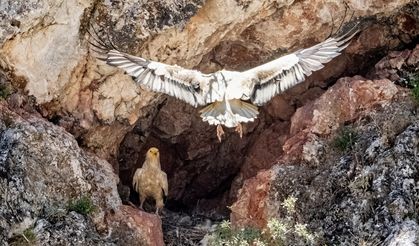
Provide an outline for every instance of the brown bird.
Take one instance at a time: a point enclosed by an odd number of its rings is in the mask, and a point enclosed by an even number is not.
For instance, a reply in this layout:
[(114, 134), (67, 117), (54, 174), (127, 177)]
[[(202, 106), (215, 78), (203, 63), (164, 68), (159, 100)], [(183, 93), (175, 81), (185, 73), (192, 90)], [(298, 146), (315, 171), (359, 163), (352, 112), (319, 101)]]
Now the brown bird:
[(143, 204), (146, 199), (150, 197), (154, 199), (156, 203), (156, 214), (158, 214), (160, 209), (164, 207), (163, 199), (163, 195), (168, 196), (168, 184), (167, 177), (166, 173), (161, 170), (159, 152), (158, 148), (152, 147), (147, 151), (146, 158), (143, 164), (142, 168), (138, 168), (135, 173), (133, 177), (133, 188), (139, 193), (140, 203), (140, 208), (143, 209)]

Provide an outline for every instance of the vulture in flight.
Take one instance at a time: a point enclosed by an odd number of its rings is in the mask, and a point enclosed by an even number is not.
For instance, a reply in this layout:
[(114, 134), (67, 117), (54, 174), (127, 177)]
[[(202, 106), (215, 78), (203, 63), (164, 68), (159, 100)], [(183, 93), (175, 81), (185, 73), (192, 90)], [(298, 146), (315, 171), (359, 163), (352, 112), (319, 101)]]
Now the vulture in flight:
[(350, 41), (358, 32), (356, 27), (340, 36), (331, 37), (320, 43), (308, 48), (299, 50), (243, 72), (222, 70), (207, 74), (192, 69), (188, 69), (175, 65), (170, 65), (128, 54), (118, 50), (112, 43), (101, 40), (97, 32), (91, 35), (94, 41), (90, 41), (94, 51), (99, 54), (97, 58), (104, 61), (108, 64), (124, 70), (138, 84), (145, 85), (148, 89), (175, 97), (195, 107), (202, 107), (200, 113), (201, 119), (212, 125), (217, 125), (217, 136), (220, 142), (224, 133), (222, 125), (230, 128), (235, 127), (242, 138), (242, 123), (251, 122), (258, 116), (258, 107), (266, 103), (276, 95), (281, 93), (301, 82), (314, 71), (320, 70), (328, 62), (338, 55), (349, 45)]

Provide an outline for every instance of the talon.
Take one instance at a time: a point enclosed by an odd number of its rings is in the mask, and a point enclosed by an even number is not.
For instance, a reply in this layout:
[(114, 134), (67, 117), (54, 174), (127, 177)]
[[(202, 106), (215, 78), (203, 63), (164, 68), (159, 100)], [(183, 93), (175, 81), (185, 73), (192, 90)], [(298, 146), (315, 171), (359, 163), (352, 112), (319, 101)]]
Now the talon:
[(220, 143), (222, 139), (222, 137), (224, 134), (224, 133), (223, 129), (221, 125), (218, 125), (217, 128), (217, 137)]
[(235, 131), (239, 133), (240, 138), (242, 138), (243, 134), (243, 129), (241, 123), (239, 123), (235, 129)]

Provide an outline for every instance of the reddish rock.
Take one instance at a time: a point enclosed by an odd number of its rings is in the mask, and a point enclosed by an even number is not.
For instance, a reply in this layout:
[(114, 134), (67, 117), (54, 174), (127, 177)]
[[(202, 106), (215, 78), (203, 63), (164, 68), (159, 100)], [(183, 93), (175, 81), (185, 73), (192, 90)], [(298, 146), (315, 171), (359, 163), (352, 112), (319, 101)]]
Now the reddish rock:
[(386, 78), (391, 80), (396, 81), (400, 80), (400, 76), (398, 72), (402, 67), (412, 67), (413, 69), (418, 65), (419, 61), (419, 45), (417, 45), (415, 49), (411, 50), (397, 51), (390, 52), (387, 56), (380, 60), (375, 66), (375, 67), (371, 73), (371, 77)]
[(347, 48), (347, 52), (356, 54), (363, 53), (372, 49), (382, 48), (389, 44), (392, 40), (388, 38), (389, 34), (389, 27), (384, 26), (375, 24), (368, 27), (361, 33), (357, 39), (353, 41), (351, 46)]
[(243, 188), (239, 192), (239, 199), (230, 207), (231, 211), (230, 219), (233, 225), (238, 227), (251, 226), (255, 227), (262, 228), (266, 225), (267, 220), (267, 216), (265, 213), (265, 209), (267, 206), (268, 197), (268, 193), (270, 189), (271, 183), (274, 177), (274, 173), (271, 171), (265, 171), (259, 173), (254, 177), (245, 181)]
[(285, 141), (287, 137), (289, 126), (289, 122), (281, 122), (274, 124), (269, 128), (262, 132), (258, 137), (253, 145), (248, 152), (244, 163), (242, 167), (241, 172), (244, 178), (246, 179), (255, 175), (258, 171), (262, 169), (266, 169), (271, 167), (273, 162), (282, 154), (282, 146)]
[(239, 174), (235, 178), (231, 186), (230, 191), (230, 201), (235, 200), (238, 190), (243, 186), (243, 181), (249, 178), (254, 176), (261, 170), (265, 169), (269, 169), (274, 164), (276, 159), (282, 154), (282, 147), (287, 137), (289, 129), (289, 122), (279, 122), (274, 124), (260, 134), (255, 141), (254, 144), (249, 147), (248, 153), (241, 168)]
[(390, 81), (386, 79), (373, 81), (365, 79), (359, 76), (351, 78), (342, 78), (317, 100), (298, 109), (291, 120), (291, 125), (290, 134), (293, 135), (309, 127), (309, 131), (321, 135), (328, 134), (332, 131), (338, 128), (339, 124), (353, 119), (357, 116), (357, 112), (361, 109), (369, 108), (375, 104), (385, 102), (391, 99), (397, 91), (397, 87)]
[[(109, 225), (115, 228), (120, 228), (115, 231), (122, 230), (127, 230), (122, 235), (127, 235), (125, 238), (121, 238), (121, 241), (117, 242), (121, 245), (129, 243), (125, 245), (136, 245), (159, 246), (164, 245), (163, 238), (162, 225), (160, 217), (154, 214), (145, 212), (133, 207), (123, 205), (116, 213), (108, 217), (107, 217)], [(126, 234), (136, 235), (136, 238), (132, 238), (129, 236)]]
[(285, 120), (289, 120), (294, 113), (295, 112), (295, 108), (290, 104), (289, 100), (285, 99), (286, 98), (283, 95), (275, 97), (265, 106), (265, 108), (267, 112), (272, 118), (276, 119)]
[(417, 66), (419, 62), (419, 43), (411, 53), (407, 61), (407, 65), (411, 66), (415, 66), (415, 65)]
[(285, 143), (283, 147), (284, 153), (286, 160), (298, 160), (300, 159), (304, 144), (316, 135), (328, 135), (339, 127), (343, 123), (355, 119), (360, 111), (368, 109), (378, 104), (383, 104), (391, 100), (398, 90), (396, 86), (388, 79), (374, 80), (367, 80), (359, 76), (351, 78), (342, 78), (317, 100), (298, 109), (291, 119), (290, 137)]

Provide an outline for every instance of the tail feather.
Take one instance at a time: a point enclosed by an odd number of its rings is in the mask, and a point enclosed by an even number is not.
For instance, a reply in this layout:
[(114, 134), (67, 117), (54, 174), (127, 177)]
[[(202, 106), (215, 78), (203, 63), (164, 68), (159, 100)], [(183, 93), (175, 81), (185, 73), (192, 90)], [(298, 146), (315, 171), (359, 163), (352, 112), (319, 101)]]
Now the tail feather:
[(254, 104), (249, 103), (239, 100), (231, 100), (230, 103), (233, 114), (236, 114), (242, 117), (252, 119), (256, 118), (259, 112), (257, 106), (253, 105)]
[(225, 103), (217, 102), (215, 102), (211, 104), (200, 110), (201, 116), (202, 118), (210, 116), (214, 116), (222, 114), (224, 114), (226, 110)]
[(204, 108), (200, 111), (202, 119), (212, 125), (223, 125), (227, 127), (234, 127), (243, 122), (248, 122), (252, 121), (257, 117), (258, 113), (258, 109), (255, 105), (236, 99), (228, 101), (232, 112), (227, 111), (227, 106), (225, 102), (216, 102), (211, 104)]

